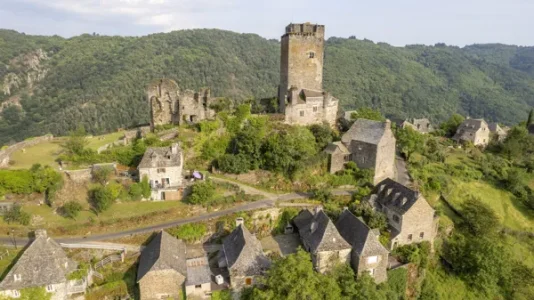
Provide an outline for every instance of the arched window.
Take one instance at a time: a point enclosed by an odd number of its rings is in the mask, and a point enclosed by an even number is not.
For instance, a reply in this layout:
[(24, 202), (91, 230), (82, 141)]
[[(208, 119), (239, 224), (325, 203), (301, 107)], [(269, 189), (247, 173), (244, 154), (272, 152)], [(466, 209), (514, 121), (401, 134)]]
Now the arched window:
[(308, 55), (309, 55), (309, 58), (314, 58), (315, 57), (315, 53), (312, 51), (310, 51)]

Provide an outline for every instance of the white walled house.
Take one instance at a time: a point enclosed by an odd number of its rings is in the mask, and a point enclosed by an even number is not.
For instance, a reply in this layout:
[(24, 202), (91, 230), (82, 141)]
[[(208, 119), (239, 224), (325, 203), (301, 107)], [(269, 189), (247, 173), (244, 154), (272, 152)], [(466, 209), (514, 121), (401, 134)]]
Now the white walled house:
[(138, 167), (140, 181), (146, 176), (152, 189), (151, 200), (178, 200), (174, 198), (180, 197), (179, 192), (183, 185), (183, 153), (181, 148), (177, 142), (168, 147), (151, 147), (147, 149)]

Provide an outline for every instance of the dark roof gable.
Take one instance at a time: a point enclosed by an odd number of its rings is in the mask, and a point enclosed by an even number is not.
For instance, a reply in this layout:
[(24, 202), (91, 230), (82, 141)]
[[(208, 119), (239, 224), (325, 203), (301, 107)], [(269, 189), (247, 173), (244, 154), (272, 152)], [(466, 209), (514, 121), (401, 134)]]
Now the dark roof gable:
[(386, 249), (378, 240), (378, 236), (374, 233), (372, 229), (367, 226), (364, 221), (354, 215), (347, 209), (345, 209), (340, 216), (336, 224), (336, 226), (343, 238), (352, 245), (354, 251), (360, 256), (367, 249), (367, 253), (380, 254), (389, 253)]
[(376, 185), (371, 194), (370, 199), (374, 202), (378, 203), (401, 214), (403, 214), (409, 210), (412, 206), (419, 198), (419, 192), (411, 189), (389, 178), (387, 178)]
[(350, 248), (350, 244), (341, 236), (332, 222), (321, 208), (317, 213), (313, 214), (308, 210), (303, 210), (294, 220), (294, 222), (304, 243), (309, 247), (309, 251), (313, 253), (323, 251), (330, 251), (341, 250)]
[(160, 231), (145, 248), (141, 253), (137, 277), (137, 281), (140, 281), (145, 275), (151, 271), (162, 270), (169, 270), (169, 269), (177, 271), (185, 277), (187, 273), (186, 258), (186, 246), (182, 241), (175, 238), (166, 232), (164, 231)]
[(342, 136), (342, 140), (343, 144), (348, 145), (354, 140), (363, 142), (371, 144), (378, 144), (386, 132), (388, 126), (391, 126), (385, 122), (371, 120), (359, 118), (353, 124), (347, 132)]
[(239, 225), (232, 233), (223, 240), (223, 249), (228, 268), (232, 273), (244, 275), (256, 275), (260, 274), (269, 267), (270, 262), (264, 254), (261, 244), (258, 239), (249, 232), (244, 225)]

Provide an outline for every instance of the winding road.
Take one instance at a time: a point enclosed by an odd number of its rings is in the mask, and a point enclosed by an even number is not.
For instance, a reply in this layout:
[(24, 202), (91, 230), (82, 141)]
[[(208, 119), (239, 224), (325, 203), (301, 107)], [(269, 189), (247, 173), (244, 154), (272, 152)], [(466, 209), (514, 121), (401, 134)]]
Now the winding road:
[[(255, 210), (265, 208), (270, 208), (275, 206), (277, 202), (282, 202), (300, 199), (307, 199), (313, 196), (309, 193), (291, 193), (279, 195), (260, 190), (237, 182), (220, 178), (212, 177), (212, 180), (216, 181), (232, 183), (237, 185), (248, 194), (263, 195), (266, 199), (243, 204), (230, 208), (201, 215), (167, 222), (140, 228), (133, 229), (117, 232), (98, 234), (80, 237), (58, 238), (54, 240), (60, 243), (68, 243), (72, 244), (115, 239), (126, 237), (133, 235), (149, 233), (186, 224), (209, 220), (238, 212)], [(4, 236), (0, 238), (0, 244), (11, 246), (22, 246), (28, 244), (31, 239), (17, 237), (14, 242), (13, 237)], [(331, 192), (335, 195), (352, 195), (351, 191), (338, 189)]]

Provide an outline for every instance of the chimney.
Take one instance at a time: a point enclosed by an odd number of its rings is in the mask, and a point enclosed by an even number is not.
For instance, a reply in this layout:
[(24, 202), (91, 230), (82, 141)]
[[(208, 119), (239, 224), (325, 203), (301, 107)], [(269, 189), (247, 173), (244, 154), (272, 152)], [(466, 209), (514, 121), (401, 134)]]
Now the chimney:
[(46, 230), (42, 229), (37, 229), (39, 230), (35, 230), (34, 233), (36, 238), (47, 238), (47, 234)]
[(322, 212), (323, 208), (322, 206), (316, 206), (314, 210), (314, 214), (317, 215), (321, 210)]
[(179, 149), (180, 147), (178, 143), (173, 143), (171, 146), (171, 153), (174, 154), (178, 154)]
[(347, 208), (349, 207), (345, 206), (343, 207), (343, 211), (345, 211), (349, 209)]
[(390, 130), (391, 128), (391, 121), (388, 119), (386, 119), (385, 123), (384, 121), (385, 127), (386, 130)]
[(295, 86), (291, 86), (290, 91), (290, 97), (291, 103), (292, 105), (296, 105), (298, 102), (299, 97), (300, 97), (298, 88)]
[(238, 219), (237, 217), (235, 221), (236, 223), (236, 227), (239, 227), (240, 225), (244, 225), (244, 218), (240, 217)]

